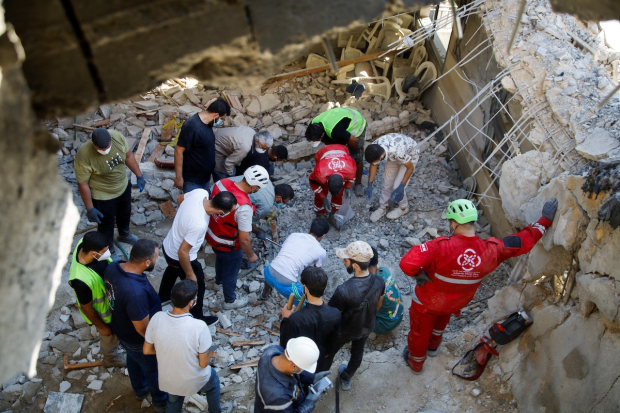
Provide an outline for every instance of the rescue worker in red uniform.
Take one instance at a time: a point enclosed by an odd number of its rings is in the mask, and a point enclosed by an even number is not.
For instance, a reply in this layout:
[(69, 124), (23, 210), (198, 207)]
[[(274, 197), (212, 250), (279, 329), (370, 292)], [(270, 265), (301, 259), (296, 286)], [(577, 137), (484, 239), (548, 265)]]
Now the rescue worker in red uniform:
[(356, 164), (352, 157), (349, 155), (347, 147), (343, 145), (327, 145), (318, 151), (315, 156), (316, 167), (309, 177), (310, 188), (315, 192), (314, 201), (314, 210), (318, 217), (324, 217), (327, 212), (324, 206), (324, 199), (328, 196), (328, 192), (332, 195), (331, 202), (331, 211), (329, 215), (329, 222), (336, 227), (334, 215), (342, 206), (342, 199), (345, 189), (350, 190), (355, 180), (356, 170)]
[(244, 179), (236, 183), (229, 179), (222, 179), (214, 184), (212, 192), (211, 199), (224, 190), (231, 192), (237, 200), (237, 207), (228, 214), (214, 215), (210, 217), (207, 233), (205, 238), (216, 254), (215, 270), (216, 274), (215, 280), (216, 284), (221, 284), (223, 288), (224, 298), (223, 308), (227, 310), (241, 308), (248, 304), (248, 297), (238, 298), (235, 292), (238, 272), (242, 264), (242, 255), (244, 251), (247, 255), (249, 263), (256, 263), (258, 259), (251, 246), (250, 232), (252, 232), (252, 219), (255, 209), (248, 195), (257, 192), (269, 183), (269, 176), (267, 170), (261, 166), (255, 165), (247, 169), (244, 173)]
[(557, 209), (557, 200), (553, 198), (545, 203), (540, 219), (517, 233), (501, 239), (493, 238), (482, 240), (475, 233), (475, 223), (477, 219), (477, 209), (471, 201), (463, 199), (454, 201), (448, 206), (444, 219), (449, 220), (450, 236), (437, 238), (412, 248), (400, 261), (400, 267), (406, 275), (414, 277), (417, 281), (412, 296), (412, 304), (410, 308), (410, 331), (408, 337), (408, 345), (405, 349), (403, 356), (415, 374), (421, 374), (427, 355), (433, 357), (438, 354), (443, 332), (449, 322), (451, 315), (459, 315), (461, 309), (469, 304), (486, 275), (493, 271), (504, 260), (528, 253), (551, 225)]

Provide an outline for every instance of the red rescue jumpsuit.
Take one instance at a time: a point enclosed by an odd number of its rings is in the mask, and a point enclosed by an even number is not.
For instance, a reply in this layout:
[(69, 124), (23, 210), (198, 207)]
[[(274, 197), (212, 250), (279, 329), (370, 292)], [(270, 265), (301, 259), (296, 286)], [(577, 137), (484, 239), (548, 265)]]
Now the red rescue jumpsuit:
[(338, 211), (342, 205), (342, 198), (344, 189), (352, 187), (355, 180), (356, 168), (355, 162), (349, 154), (347, 147), (343, 145), (327, 145), (317, 152), (315, 156), (316, 165), (313, 172), (309, 177), (310, 188), (315, 192), (314, 203), (314, 211), (317, 213), (326, 213), (323, 203), (325, 197), (329, 195), (327, 182), (330, 176), (337, 174), (343, 177), (344, 183), (342, 190), (331, 198), (331, 208), (333, 212)]
[(519, 232), (501, 239), (493, 238), (482, 240), (477, 236), (469, 237), (457, 234), (450, 237), (440, 237), (412, 248), (400, 261), (400, 267), (407, 276), (417, 276), (423, 269), (432, 281), (415, 287), (410, 312), (410, 331), (408, 336), (409, 356), (409, 365), (416, 371), (421, 372), (428, 350), (435, 350), (442, 341), (442, 334), (449, 321), (452, 314), (459, 315), (461, 309), (468, 305), (474, 296), (484, 277), (491, 272), (506, 259), (524, 254), (530, 251), (552, 223), (549, 219), (542, 217), (535, 223), (530, 225)]

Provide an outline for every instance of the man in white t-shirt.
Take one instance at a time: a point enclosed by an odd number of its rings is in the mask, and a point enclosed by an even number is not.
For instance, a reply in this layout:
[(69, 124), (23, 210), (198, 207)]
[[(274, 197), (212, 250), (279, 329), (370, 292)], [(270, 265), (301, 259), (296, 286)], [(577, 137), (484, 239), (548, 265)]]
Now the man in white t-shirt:
[(325, 220), (316, 218), (312, 223), (309, 234), (303, 233), (293, 233), (287, 237), (278, 254), (270, 264), (265, 267), (264, 271), (265, 283), (261, 299), (265, 300), (269, 297), (272, 287), (285, 298), (289, 297), (291, 293), (295, 294), (295, 305), (299, 302), (304, 290), (298, 279), (304, 269), (311, 266), (320, 267), (326, 258), (326, 251), (321, 247), (320, 242), (329, 231), (329, 223)]
[(184, 280), (172, 287), (171, 298), (173, 307), (172, 311), (156, 313), (151, 319), (145, 333), (145, 341), (143, 347), (143, 353), (147, 355), (156, 355), (158, 368), (159, 386), (162, 391), (168, 392), (168, 403), (166, 407), (166, 413), (181, 413), (185, 396), (191, 396), (199, 392), (206, 393), (209, 413), (220, 413), (220, 383), (217, 374), (209, 365), (209, 360), (214, 354), (209, 350), (212, 344), (212, 338), (208, 327), (204, 323), (193, 318), (189, 312), (201, 299), (197, 296), (198, 288), (196, 283), (189, 280)]
[(208, 227), (210, 216), (214, 215), (225, 216), (235, 208), (237, 201), (234, 195), (229, 192), (221, 192), (211, 200), (206, 190), (199, 188), (185, 194), (176, 214), (172, 227), (163, 242), (163, 255), (168, 265), (163, 275), (159, 290), (159, 297), (162, 302), (168, 301), (173, 287), (178, 278), (192, 280), (197, 283), (198, 291), (198, 303), (191, 311), (193, 317), (211, 324), (215, 321), (216, 317), (203, 318), (203, 301), (205, 289), (204, 275), (201, 264), (197, 261), (197, 253), (203, 243)]

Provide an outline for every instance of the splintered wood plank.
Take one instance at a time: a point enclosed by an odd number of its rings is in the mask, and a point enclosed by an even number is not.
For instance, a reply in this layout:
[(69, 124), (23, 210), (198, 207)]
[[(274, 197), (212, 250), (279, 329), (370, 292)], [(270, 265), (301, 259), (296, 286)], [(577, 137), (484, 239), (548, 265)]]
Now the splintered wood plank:
[(240, 369), (246, 367), (257, 367), (259, 362), (260, 358), (256, 358), (245, 362), (230, 366), (230, 368), (231, 370), (236, 369)]
[(240, 341), (236, 341), (231, 343), (233, 347), (254, 346), (264, 345), (267, 342), (264, 340), (244, 340)]
[(175, 217), (177, 212), (174, 206), (170, 200), (167, 201), (161, 204), (159, 204), (159, 207), (165, 217), (169, 218), (173, 218)]
[[(225, 330), (219, 327), (216, 327), (216, 331), (219, 333), (234, 337), (236, 336), (240, 336), (240, 334), (236, 333), (231, 331)], [(213, 311), (213, 309), (210, 310)]]
[(145, 148), (150, 136), (151, 128), (146, 128), (144, 130), (136, 151), (135, 157), (139, 165), (141, 163), (143, 154), (144, 154)]
[(64, 369), (67, 370), (72, 370), (86, 368), (96, 367), (104, 365), (102, 361), (91, 362), (79, 363), (69, 364), (68, 357), (66, 354), (64, 357)]

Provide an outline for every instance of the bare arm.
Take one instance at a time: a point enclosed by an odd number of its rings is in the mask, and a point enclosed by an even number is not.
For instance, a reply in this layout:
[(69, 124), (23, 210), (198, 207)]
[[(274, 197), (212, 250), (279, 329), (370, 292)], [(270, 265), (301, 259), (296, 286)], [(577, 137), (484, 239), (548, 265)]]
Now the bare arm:
[(112, 332), (108, 325), (103, 322), (99, 315), (94, 309), (91, 300), (91, 302), (84, 304), (79, 304), (81, 309), (86, 316), (96, 327), (99, 332), (101, 336), (108, 336), (112, 335)]
[(134, 155), (130, 150), (126, 154), (126, 158), (125, 163), (130, 170), (137, 176), (135, 177), (141, 177), (142, 173), (139, 167), (138, 161), (136, 159)]
[(178, 251), (178, 255), (181, 266), (185, 273), (187, 279), (190, 279), (197, 282), (197, 279), (192, 267), (189, 255), (192, 245), (188, 244), (184, 239)]
[(93, 208), (93, 206), (90, 187), (89, 187), (88, 183), (78, 183), (78, 188), (86, 209), (88, 210)]
[(199, 358), (199, 364), (202, 368), (206, 368), (209, 364), (211, 358), (213, 358), (215, 353), (210, 351), (206, 351), (208, 352), (198, 354)]
[(407, 168), (403, 177), (403, 179), (401, 183), (406, 186), (414, 170), (414, 164), (410, 161), (406, 163), (403, 165)]
[(156, 350), (154, 344), (148, 343), (146, 340), (143, 345), (143, 353), (146, 355), (154, 355), (156, 354)]
[(258, 257), (254, 252), (252, 248), (251, 243), (250, 233), (243, 231), (239, 231), (239, 236), (238, 234), (240, 244), (243, 251), (247, 254), (249, 262), (253, 263), (258, 261)]
[(174, 167), (176, 176), (175, 179), (175, 186), (179, 188), (183, 188), (183, 179), (182, 175), (183, 159), (183, 155), (185, 148), (177, 144), (174, 151)]
[(357, 154), (358, 150), (358, 144), (359, 146), (358, 138), (352, 135), (351, 136), (347, 144), (350, 150), (350, 153), (353, 155)]
[(148, 314), (145, 318), (139, 321), (133, 321), (132, 319), (132, 323), (134, 327), (139, 334), (144, 337), (148, 324), (150, 320), (150, 316)]

